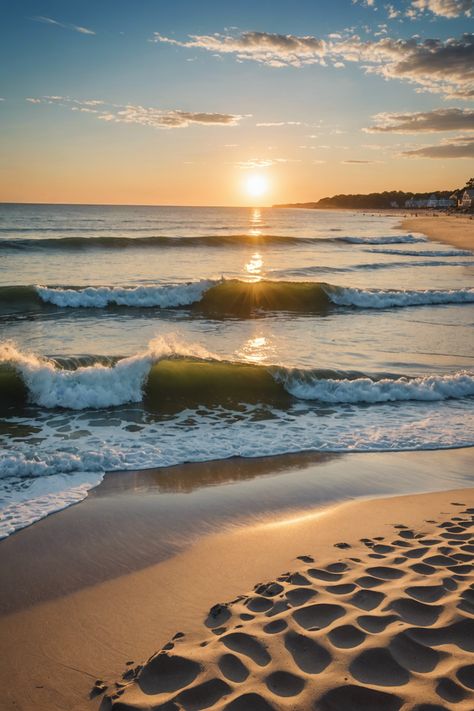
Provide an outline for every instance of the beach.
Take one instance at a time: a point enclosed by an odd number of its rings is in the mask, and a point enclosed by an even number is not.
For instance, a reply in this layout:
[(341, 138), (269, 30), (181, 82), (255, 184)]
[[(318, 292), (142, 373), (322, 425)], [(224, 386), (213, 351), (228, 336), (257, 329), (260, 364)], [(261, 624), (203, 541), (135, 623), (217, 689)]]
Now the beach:
[(402, 228), (408, 231), (418, 231), (422, 233), (432, 240), (446, 244), (450, 244), (461, 249), (474, 250), (474, 217), (467, 215), (447, 215), (434, 213), (433, 215), (420, 213), (422, 214), (412, 215), (404, 218), (401, 224)]
[[(270, 636), (260, 628), (270, 621), (267, 602), (239, 600), (213, 622), (203, 625), (211, 607), (248, 594), (256, 584), (275, 580), (288, 570), (302, 576), (309, 567), (322, 569), (342, 561), (350, 566), (350, 574), (340, 581), (336, 572), (310, 578), (311, 596), (304, 592), (308, 584), (296, 576), (276, 597), (289, 594), (292, 609), (275, 615), (275, 624), (319, 594), (322, 606), (343, 606), (347, 618), (331, 625), (323, 634), (347, 622), (375, 643), (388, 646), (393, 633), (426, 624), (416, 616), (433, 611), (428, 628), (444, 628), (470, 614), (456, 607), (473, 574), (436, 567), (413, 572), (408, 565), (438, 555), (446, 543), (436, 525), (474, 505), (473, 490), (464, 488), (472, 475), (473, 449), (448, 451), (334, 456), (309, 455), (185, 465), (176, 471), (112, 474), (80, 504), (48, 518), (4, 541), (0, 547), (1, 570), (8, 570), (11, 586), (2, 589), (0, 628), (2, 655), (2, 709), (98, 709), (104, 694), (88, 698), (97, 680), (113, 695), (122, 687), (122, 674), (141, 665), (179, 633), (185, 633), (167, 649), (203, 665), (204, 672), (195, 683), (181, 681), (168, 695), (168, 699), (216, 674), (212, 655), (222, 647), (212, 629), (217, 626), (229, 631), (239, 624), (249, 625), (248, 634), (266, 644)], [(266, 698), (273, 709), (287, 708), (283, 697), (262, 687), (261, 677), (285, 668), (308, 681), (304, 698), (295, 708), (308, 708), (314, 678), (327, 689), (342, 686), (333, 671), (315, 678), (312, 671), (298, 671), (289, 661), (273, 659), (264, 669), (241, 650), (233, 651), (251, 671), (245, 690)], [(127, 708), (157, 708), (166, 701), (152, 675), (147, 699), (134, 682), (126, 689)], [(459, 591), (447, 590), (435, 602), (408, 596), (404, 589), (424, 585), (439, 588), (444, 578), (459, 576)], [(469, 649), (441, 646), (445, 675), (452, 677), (455, 667), (467, 664)], [(369, 615), (376, 626), (378, 616), (396, 618), (383, 636), (354, 622), (354, 616)], [(454, 490), (424, 494), (434, 470), (444, 471)], [(383, 591), (387, 603), (367, 608), (352, 600), (355, 591), (364, 596), (367, 590)], [(422, 676), (412, 673), (409, 648), (405, 666), (411, 683), (399, 691), (409, 699), (420, 692)], [(355, 658), (364, 649), (324, 642), (333, 658), (350, 653)], [(413, 600), (413, 612), (383, 611), (392, 599)], [(393, 496), (395, 472), (403, 474), (408, 496)], [(381, 582), (365, 568), (382, 565), (387, 570), (400, 567), (404, 575), (381, 573)], [(164, 507), (171, 512), (181, 533), (166, 533), (169, 523), (161, 518)], [(232, 689), (211, 708), (222, 708), (240, 693), (234, 679)], [(426, 537), (416, 545), (410, 535), (393, 526), (401, 524)], [(384, 681), (370, 679), (368, 687), (387, 691)], [(204, 517), (203, 500), (211, 499), (213, 506)], [(233, 661), (219, 688), (232, 675)], [(182, 708), (195, 708), (196, 701), (185, 701)], [(379, 489), (382, 498), (372, 499), (370, 492)], [(251, 502), (258, 499), (261, 505), (251, 513)], [(325, 590), (332, 584), (349, 587)], [(279, 490), (279, 498), (264, 498)], [(414, 549), (403, 561), (407, 546)], [(351, 683), (362, 685), (356, 674)], [(297, 559), (308, 554), (313, 561)], [(240, 614), (255, 616), (242, 621)], [(467, 553), (452, 549), (448, 554)]]

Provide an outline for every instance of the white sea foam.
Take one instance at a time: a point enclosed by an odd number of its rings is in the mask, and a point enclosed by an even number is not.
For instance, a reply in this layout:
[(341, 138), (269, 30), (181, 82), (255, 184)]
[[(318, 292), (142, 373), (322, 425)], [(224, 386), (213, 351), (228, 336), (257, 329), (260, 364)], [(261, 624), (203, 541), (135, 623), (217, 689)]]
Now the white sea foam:
[(9, 497), (2, 492), (2, 502), (0, 510), (0, 539), (4, 538), (18, 530), (34, 523), (50, 514), (68, 507), (83, 500), (87, 495), (89, 490), (102, 482), (103, 472), (78, 472), (67, 474), (56, 474), (30, 480), (28, 488), (17, 488), (9, 501)]
[(372, 237), (349, 236), (336, 238), (333, 239), (353, 244), (381, 245), (385, 244), (406, 243), (415, 243), (426, 242), (426, 238), (422, 235), (404, 234), (397, 235), (392, 235)]
[(377, 381), (366, 377), (351, 380), (347, 379), (338, 380), (334, 379), (317, 379), (279, 376), (288, 392), (299, 399), (310, 400), (317, 400), (330, 403), (378, 403), (400, 401), (436, 401), (469, 397), (474, 395), (474, 376), (466, 371), (450, 375), (435, 375), (410, 379), (403, 377), (396, 379), (385, 378)]
[(79, 308), (104, 308), (110, 305), (122, 306), (170, 308), (190, 305), (198, 301), (202, 298), (203, 293), (218, 282), (210, 280), (203, 280), (191, 283), (169, 286), (140, 286), (127, 288), (102, 286), (98, 287), (88, 287), (80, 289), (64, 288), (54, 288), (37, 285), (36, 290), (40, 298), (46, 303), (50, 303), (62, 308), (68, 307)]
[(369, 309), (382, 309), (386, 308), (438, 304), (458, 304), (474, 302), (474, 288), (465, 288), (450, 290), (387, 290), (348, 288), (329, 288), (327, 292), (329, 297), (334, 304), (344, 306), (352, 306)]
[[(269, 418), (261, 418), (261, 406), (256, 406), (260, 415), (256, 425), (254, 407), (249, 406), (237, 412), (199, 408), (199, 412), (188, 410), (169, 420), (142, 424), (139, 437), (127, 429), (130, 421), (125, 418), (120, 423), (98, 428), (82, 414), (73, 413), (57, 418), (54, 414), (47, 419), (44, 414), (23, 422), (41, 429), (42, 442), (24, 442), (0, 454), (0, 515), (3, 519), (0, 535), (5, 535), (24, 527), (52, 512), (81, 500), (90, 488), (100, 482), (104, 471), (109, 471), (167, 466), (192, 461), (197, 462), (237, 456), (254, 457), (304, 451), (346, 452), (351, 451), (386, 451), (435, 449), (474, 445), (471, 400), (439, 402), (435, 408), (428, 402), (405, 402), (402, 411), (391, 404), (377, 403), (368, 408), (345, 408), (341, 418), (341, 410), (336, 407), (319, 409), (302, 402), (287, 411), (274, 410)], [(35, 480), (12, 477), (12, 472), (28, 477), (34, 459)], [(68, 422), (69, 435), (60, 434), (66, 418)], [(62, 447), (68, 451), (57, 451)]]
[(152, 340), (144, 352), (119, 360), (114, 366), (108, 366), (97, 363), (72, 370), (61, 369), (53, 360), (20, 351), (13, 343), (6, 343), (0, 346), (0, 363), (11, 365), (20, 373), (29, 393), (29, 398), (32, 403), (47, 408), (60, 407), (75, 410), (90, 409), (100, 409), (130, 403), (140, 402), (143, 397), (143, 386), (152, 365), (162, 358), (178, 355), (206, 358), (218, 358), (201, 347), (183, 345), (171, 338), (159, 338)]
[(388, 248), (386, 249), (380, 248), (382, 249), (368, 249), (363, 251), (378, 254), (386, 254), (421, 257), (439, 257), (462, 256), (474, 256), (473, 252), (466, 250), (457, 249), (449, 250), (445, 250), (441, 249), (437, 250), (417, 250)]

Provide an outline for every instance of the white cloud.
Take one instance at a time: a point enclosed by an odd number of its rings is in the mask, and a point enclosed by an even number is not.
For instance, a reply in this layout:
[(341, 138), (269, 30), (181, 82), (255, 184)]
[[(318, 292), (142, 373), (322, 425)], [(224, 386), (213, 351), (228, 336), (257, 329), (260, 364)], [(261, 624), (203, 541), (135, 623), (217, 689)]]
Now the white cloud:
[(474, 0), (413, 0), (412, 5), (415, 10), (424, 11), (429, 11), (436, 15), (448, 18), (454, 18), (463, 15), (469, 16), (471, 14), (474, 4)]
[(280, 164), (296, 162), (302, 162), (298, 159), (283, 158), (261, 159), (254, 158), (244, 161), (238, 161), (235, 165), (239, 168), (244, 170), (253, 169), (251, 170), (267, 168), (277, 164)]
[(272, 127), (293, 126), (299, 126), (303, 125), (303, 123), (299, 121), (276, 121), (274, 122), (262, 122), (256, 123), (257, 128), (258, 127)]
[(85, 27), (69, 23), (61, 22), (49, 17), (43, 16), (36, 16), (31, 18), (34, 21), (46, 24), (54, 25), (63, 28), (72, 30), (82, 34), (91, 35), (96, 35), (95, 31)]
[(153, 41), (189, 48), (200, 48), (218, 54), (235, 54), (238, 59), (245, 60), (252, 60), (276, 67), (297, 66), (319, 62), (326, 52), (325, 41), (311, 36), (300, 36), (251, 31), (236, 35), (225, 35), (217, 33), (212, 35), (190, 35), (188, 40), (180, 41), (164, 36), (159, 33), (154, 33)]
[(459, 136), (454, 138), (445, 140), (436, 145), (431, 145), (404, 151), (400, 155), (404, 157), (417, 158), (444, 159), (470, 159), (474, 158), (474, 136)]
[(245, 32), (239, 35), (192, 35), (188, 40), (180, 41), (155, 33), (153, 40), (187, 48), (199, 48), (211, 52), (215, 55), (234, 54), (239, 61), (250, 60), (273, 67), (298, 67), (314, 64), (326, 65), (328, 61), (339, 68), (343, 62), (359, 63), (367, 73), (377, 73), (387, 79), (397, 79), (409, 81), (421, 90), (466, 99), (474, 97), (474, 34), (467, 33), (456, 39), (394, 39), (387, 36), (377, 40), (364, 41), (356, 35), (342, 39), (324, 39), (308, 36), (302, 37), (261, 32)]
[(38, 99), (30, 98), (26, 100), (32, 103), (42, 103), (53, 104), (68, 108), (72, 110), (95, 114), (98, 119), (107, 122), (137, 124), (159, 129), (183, 128), (195, 124), (199, 125), (236, 126), (243, 117), (235, 114), (202, 112), (194, 112), (178, 110), (164, 110), (153, 107), (147, 107), (129, 104), (125, 105), (111, 104), (98, 100), (81, 100), (68, 97), (46, 96)]
[(455, 108), (442, 108), (424, 112), (400, 113), (381, 113), (374, 116), (375, 125), (362, 130), (368, 133), (407, 133), (474, 130), (474, 110)]

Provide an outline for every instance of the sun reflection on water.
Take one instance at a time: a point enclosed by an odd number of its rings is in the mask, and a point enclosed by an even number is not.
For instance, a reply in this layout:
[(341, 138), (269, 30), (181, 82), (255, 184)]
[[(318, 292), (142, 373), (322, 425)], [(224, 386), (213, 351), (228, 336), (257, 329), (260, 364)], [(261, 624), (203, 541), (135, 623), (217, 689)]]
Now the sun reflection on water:
[(237, 351), (237, 356), (243, 360), (250, 363), (259, 364), (266, 362), (271, 362), (275, 349), (270, 339), (263, 335), (259, 335), (248, 339), (239, 351)]
[(263, 220), (260, 208), (255, 208), (251, 211), (250, 218), (250, 226), (248, 232), (249, 236), (253, 236), (258, 237), (262, 235)]
[(263, 260), (261, 253), (255, 252), (251, 257), (249, 261), (245, 264), (244, 268), (247, 273), (252, 276), (256, 278), (261, 278), (262, 274)]

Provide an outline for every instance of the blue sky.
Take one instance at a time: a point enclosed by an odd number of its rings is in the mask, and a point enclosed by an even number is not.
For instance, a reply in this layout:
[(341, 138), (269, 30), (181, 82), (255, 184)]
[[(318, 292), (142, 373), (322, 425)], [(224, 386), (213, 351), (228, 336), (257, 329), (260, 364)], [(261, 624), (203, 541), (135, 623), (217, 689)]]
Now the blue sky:
[(474, 113), (472, 106), (474, 53), (472, 6), (471, 0), (402, 0), (390, 3), (379, 0), (214, 1), (122, 0), (18, 2), (3, 3), (0, 51), (1, 199), (18, 201), (240, 204), (244, 197), (240, 186), (248, 170), (268, 175), (268, 202), (314, 199), (326, 194), (396, 188), (417, 190), (455, 187), (472, 174)]

